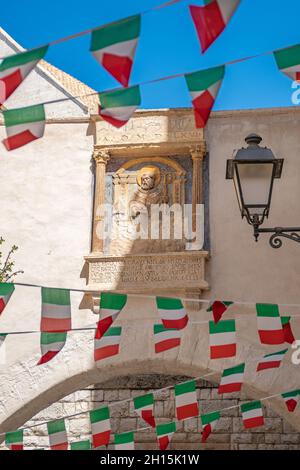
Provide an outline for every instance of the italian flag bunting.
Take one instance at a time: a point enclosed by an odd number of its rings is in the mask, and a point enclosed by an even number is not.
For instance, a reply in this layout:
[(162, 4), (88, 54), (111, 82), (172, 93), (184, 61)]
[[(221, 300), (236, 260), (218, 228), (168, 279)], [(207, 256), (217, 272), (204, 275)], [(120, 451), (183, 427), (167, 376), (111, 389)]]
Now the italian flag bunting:
[(295, 81), (300, 81), (300, 44), (285, 49), (274, 51), (274, 55), (277, 65), (281, 72), (282, 72)]
[(67, 332), (62, 332), (52, 333), (42, 332), (40, 340), (41, 346), (41, 352), (42, 356), (37, 365), (40, 365), (48, 362), (52, 359), (61, 351), (65, 344), (67, 337)]
[(92, 437), (93, 448), (97, 448), (102, 446), (106, 446), (109, 444), (111, 431), (110, 416), (110, 412), (108, 407), (105, 407), (91, 411), (90, 412), (90, 417)]
[(0, 60), (0, 104), (3, 104), (8, 98), (17, 88), (31, 71), (46, 54), (48, 47), (48, 46), (12, 55)]
[(13, 432), (9, 432), (5, 434), (5, 443), (7, 447), (11, 450), (13, 450), (18, 451), (23, 450), (23, 429), (18, 430)]
[(95, 30), (92, 33), (90, 50), (97, 61), (119, 82), (125, 87), (128, 86), (135, 53), (140, 33), (141, 19), (140, 15), (136, 15)]
[(155, 428), (156, 425), (154, 416), (153, 412), (154, 404), (154, 398), (153, 393), (150, 393), (145, 395), (136, 397), (133, 400), (134, 402), (134, 406), (135, 410), (144, 421), (148, 423), (151, 427)]
[(65, 426), (65, 422), (64, 419), (59, 419), (47, 423), (47, 427), (48, 431), (50, 446), (51, 450), (68, 450), (68, 440)]
[(126, 304), (127, 300), (127, 295), (122, 294), (118, 294), (108, 293), (105, 292), (101, 294), (100, 301), (100, 317), (95, 334), (95, 339), (100, 339), (117, 318), (119, 314)]
[(209, 413), (201, 416), (202, 430), (202, 434), (201, 443), (205, 443), (210, 435), (213, 431), (216, 426), (218, 421), (220, 418), (220, 412), (215, 412)]
[(204, 128), (208, 120), (215, 101), (222, 83), (225, 73), (225, 66), (221, 66), (184, 75), (191, 96), (194, 113), (196, 128)]
[(264, 344), (275, 345), (284, 343), (284, 335), (278, 307), (278, 305), (274, 304), (256, 304), (257, 316), (258, 327), (258, 331), (261, 343)]
[(241, 409), (244, 426), (247, 429), (258, 427), (264, 425), (264, 420), (262, 406), (260, 401), (252, 401), (254, 402), (246, 403), (241, 405)]
[(204, 53), (223, 31), (240, 3), (240, 0), (204, 0), (204, 6), (190, 6), (190, 11), (196, 30), (201, 46), (202, 52)]
[(212, 312), (214, 321), (217, 324), (227, 310), (233, 303), (234, 302), (229, 301), (225, 301), (215, 300), (211, 302), (210, 303), (207, 309), (207, 312)]
[(84, 440), (80, 441), (72, 442), (70, 446), (71, 450), (91, 450), (91, 445), (90, 440)]
[(3, 344), (7, 335), (8, 334), (2, 333), (0, 333), (0, 349)]
[(22, 108), (3, 111), (4, 120), (7, 136), (7, 138), (2, 141), (8, 151), (16, 149), (42, 137), (44, 135), (45, 123), (46, 119), (44, 105), (40, 104)]
[(170, 443), (173, 435), (176, 431), (176, 423), (174, 422), (169, 422), (171, 423), (158, 424), (156, 428), (157, 438), (160, 451), (161, 450), (166, 450)]
[(11, 283), (0, 283), (0, 315), (1, 315), (10, 299), (13, 293), (15, 288), (13, 284)]
[(174, 389), (175, 391), (176, 415), (178, 420), (183, 420), (188, 418), (195, 417), (199, 415), (199, 411), (196, 392), (196, 384), (195, 379), (187, 382), (175, 385)]
[(42, 287), (41, 292), (42, 302), (41, 323), (40, 330), (43, 332), (59, 332), (71, 330), (71, 311), (70, 290), (55, 288), (48, 288)]
[(234, 357), (236, 354), (236, 335), (235, 320), (223, 320), (215, 324), (213, 320), (209, 322), (209, 328), (210, 350), (210, 358), (214, 359), (230, 357)]
[(292, 344), (294, 343), (295, 339), (291, 326), (290, 321), (291, 317), (289, 316), (281, 316), (281, 321), (283, 332), (285, 342)]
[(119, 346), (121, 337), (122, 327), (110, 327), (100, 339), (95, 338), (94, 343), (94, 360), (97, 361), (119, 354)]
[(174, 348), (180, 346), (181, 336), (181, 331), (176, 329), (165, 328), (162, 324), (154, 324), (154, 333), (155, 353), (160, 353)]
[(243, 382), (245, 366), (245, 362), (236, 366), (224, 370), (222, 375), (220, 384), (218, 390), (218, 394), (237, 392), (241, 391), (242, 386)]
[(284, 357), (284, 356), (288, 350), (289, 349), (286, 349), (278, 352), (265, 355), (262, 360), (258, 363), (257, 368), (257, 372), (263, 370), (270, 369), (279, 368)]
[(132, 432), (125, 432), (127, 433), (117, 434), (114, 437), (114, 444), (115, 450), (134, 450), (134, 433)]
[(134, 87), (126, 88), (110, 92), (99, 93), (99, 101), (100, 99), (99, 112), (100, 116), (106, 121), (118, 128), (122, 127), (127, 123), (141, 103), (141, 98), (139, 85)]
[(163, 324), (165, 328), (184, 329), (188, 322), (188, 317), (184, 307), (180, 299), (172, 298), (160, 297), (156, 297), (157, 308)]
[(289, 412), (293, 412), (297, 406), (300, 394), (300, 390), (294, 390), (294, 391), (283, 393), (282, 396), (284, 400), (286, 405)]

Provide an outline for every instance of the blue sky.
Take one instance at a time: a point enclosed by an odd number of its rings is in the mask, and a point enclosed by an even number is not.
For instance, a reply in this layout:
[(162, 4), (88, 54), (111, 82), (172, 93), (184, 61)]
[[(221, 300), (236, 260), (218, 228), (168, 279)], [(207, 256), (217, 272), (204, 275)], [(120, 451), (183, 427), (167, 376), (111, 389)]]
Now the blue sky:
[[(202, 5), (202, 0), (185, 1), (161, 10), (144, 15), (142, 19), (142, 31), (130, 83), (134, 84), (167, 75), (194, 71), (223, 63), (235, 59), (300, 43), (299, 17), (300, 13), (299, 0), (289, 0), (288, 5), (281, 0), (241, 0), (241, 4), (225, 31), (208, 51), (202, 56), (187, 5), (191, 4)], [(1, 7), (1, 25), (14, 39), (27, 48), (32, 48), (79, 31), (98, 26), (148, 9), (163, 2), (163, 0), (54, 0), (47, 1), (35, 0), (15, 0), (12, 4), (5, 2)], [(267, 56), (232, 65), (227, 68), (225, 79), (214, 109), (233, 109), (266, 107), (291, 106), (291, 81), (278, 71), (272, 55)], [(118, 86), (116, 81), (98, 65), (89, 52), (90, 35), (52, 46), (45, 59), (99, 91)], [(184, 78), (176, 79), (144, 86), (142, 90), (143, 108), (160, 108), (190, 106), (190, 101)]]

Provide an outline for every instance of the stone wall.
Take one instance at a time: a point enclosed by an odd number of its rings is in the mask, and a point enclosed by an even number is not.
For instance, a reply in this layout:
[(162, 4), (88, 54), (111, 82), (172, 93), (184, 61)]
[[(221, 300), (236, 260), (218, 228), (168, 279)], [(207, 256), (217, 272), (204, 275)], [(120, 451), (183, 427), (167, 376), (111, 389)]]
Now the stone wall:
[[(264, 406), (265, 426), (257, 428), (251, 431), (246, 431), (243, 427), (242, 419), (238, 408), (224, 411), (215, 430), (205, 445), (201, 444), (201, 427), (200, 420), (195, 418), (177, 424), (177, 431), (174, 435), (170, 449), (187, 450), (211, 449), (228, 450), (251, 450), (280, 449), (293, 450), (300, 449), (300, 433), (296, 432), (292, 427), (269, 408)], [(111, 424), (113, 433), (130, 431), (148, 426), (138, 418), (134, 410), (132, 401), (124, 401), (147, 392), (169, 386), (189, 378), (180, 376), (143, 375), (122, 378), (113, 380), (99, 386), (95, 385), (89, 389), (79, 390), (47, 408), (30, 420), (25, 426), (30, 426), (38, 422), (45, 421), (107, 405), (111, 405)], [(253, 398), (242, 394), (228, 394), (222, 400), (218, 394), (216, 385), (203, 381), (198, 381), (197, 392), (200, 406), (203, 413), (219, 410), (236, 405), (241, 402)], [(172, 389), (155, 392), (155, 415), (159, 423), (167, 422), (175, 418), (175, 406)], [(81, 414), (65, 421), (70, 442), (91, 437), (88, 414)], [(25, 442), (27, 448), (48, 447), (48, 440), (46, 426), (42, 426), (25, 431)], [(155, 433), (151, 430), (139, 431), (135, 434), (136, 449), (157, 449)], [(112, 405), (121, 401), (122, 403)]]

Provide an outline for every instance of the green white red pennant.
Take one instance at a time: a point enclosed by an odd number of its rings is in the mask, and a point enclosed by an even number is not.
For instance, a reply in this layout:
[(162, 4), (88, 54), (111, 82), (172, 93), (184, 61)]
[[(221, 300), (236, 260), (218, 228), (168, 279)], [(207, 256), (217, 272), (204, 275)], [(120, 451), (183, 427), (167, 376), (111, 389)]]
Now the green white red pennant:
[(291, 79), (296, 81), (300, 81), (300, 44), (288, 48), (275, 51), (274, 55), (278, 68)]
[(209, 305), (207, 309), (207, 312), (212, 312), (215, 324), (216, 323), (217, 324), (227, 310), (233, 303), (234, 302), (229, 301), (213, 300)]
[(223, 372), (218, 390), (218, 394), (238, 392), (241, 390), (243, 382), (245, 366), (245, 362), (234, 367), (223, 370)]
[(151, 427), (155, 428), (156, 425), (154, 416), (153, 412), (154, 406), (154, 398), (153, 393), (150, 393), (145, 395), (136, 397), (134, 399), (134, 406), (135, 410), (144, 421), (148, 423)]
[(18, 430), (13, 432), (9, 432), (5, 434), (5, 443), (7, 447), (11, 450), (13, 450), (18, 451), (23, 450), (23, 429)]
[(220, 412), (215, 412), (210, 413), (202, 415), (201, 416), (202, 430), (202, 434), (201, 443), (205, 443), (210, 435), (213, 431), (217, 424), (219, 419), (220, 419)]
[(213, 320), (209, 322), (209, 330), (210, 352), (210, 358), (214, 359), (230, 357), (234, 357), (236, 354), (236, 333), (235, 320), (222, 320), (215, 324)]
[(119, 346), (121, 337), (122, 329), (121, 327), (110, 327), (104, 334), (101, 339), (95, 338), (94, 343), (94, 360), (99, 361), (112, 356), (119, 354)]
[(122, 127), (127, 123), (141, 103), (141, 98), (139, 85), (134, 87), (126, 88), (110, 92), (99, 93), (99, 101), (100, 99), (99, 112), (100, 116), (106, 121), (118, 128)]
[(272, 345), (281, 344), (285, 341), (279, 312), (278, 305), (274, 304), (256, 304), (258, 331), (261, 343), (266, 344)]
[(241, 405), (241, 409), (244, 426), (247, 429), (258, 427), (264, 425), (264, 420), (262, 406), (260, 401), (254, 401), (250, 403), (246, 403)]
[(23, 81), (32, 70), (46, 54), (48, 47), (48, 46), (9, 56), (1, 60), (0, 61), (0, 104), (4, 103)]
[(41, 322), (40, 330), (44, 332), (59, 332), (71, 330), (71, 309), (70, 290), (64, 289), (42, 287), (41, 290), (42, 303)]
[(0, 349), (3, 344), (7, 335), (8, 334), (0, 333)]
[(129, 81), (135, 53), (140, 33), (141, 18), (140, 15), (136, 15), (95, 30), (92, 33), (90, 50), (97, 61), (118, 81), (127, 88)]
[(37, 365), (40, 365), (48, 362), (52, 359), (61, 351), (65, 344), (67, 337), (67, 332), (57, 332), (51, 333), (45, 332), (41, 332), (41, 337), (40, 339), (42, 356)]
[(295, 410), (298, 403), (300, 394), (300, 389), (289, 392), (283, 393), (282, 396), (284, 400), (286, 405), (289, 412), (293, 412)]
[(3, 111), (4, 123), (6, 128), (7, 138), (2, 141), (8, 151), (16, 149), (36, 140), (40, 138), (44, 135), (45, 123), (46, 118), (43, 104), (31, 106), (22, 108)]
[(70, 450), (91, 450), (91, 444), (90, 440), (84, 440), (80, 441), (76, 441), (71, 443), (70, 446)]
[(161, 318), (163, 324), (165, 328), (184, 329), (188, 322), (188, 317), (184, 307), (180, 299), (172, 298), (160, 297), (156, 297), (156, 301), (158, 312)]
[(114, 444), (115, 450), (134, 450), (134, 433), (132, 432), (125, 432), (127, 433), (117, 434), (114, 437)]
[(11, 283), (0, 283), (0, 315), (2, 314), (13, 293), (15, 288), (13, 284)]
[(171, 423), (158, 424), (156, 428), (157, 438), (160, 451), (161, 450), (166, 450), (170, 443), (173, 435), (176, 430), (176, 423), (174, 422), (169, 422)]
[(195, 124), (197, 128), (204, 128), (208, 120), (215, 101), (222, 83), (225, 73), (225, 66), (221, 66), (187, 74), (185, 76), (186, 83), (192, 99), (192, 103), (194, 110)]
[(269, 369), (279, 368), (284, 357), (288, 349), (283, 350), (278, 352), (265, 355), (259, 362), (257, 366), (257, 372), (260, 371), (264, 370)]
[(68, 450), (68, 440), (65, 426), (65, 422), (64, 419), (59, 419), (47, 423), (48, 434), (49, 436), (49, 441), (51, 450)]
[(92, 440), (93, 448), (97, 448), (102, 446), (106, 446), (109, 444), (111, 431), (110, 416), (109, 407), (104, 407), (91, 411), (90, 412), (90, 420), (91, 424)]
[(201, 46), (202, 52), (204, 53), (223, 31), (240, 3), (240, 0), (204, 0), (204, 6), (189, 6), (191, 15), (194, 23)]
[(196, 384), (195, 379), (187, 382), (175, 385), (174, 389), (175, 391), (176, 415), (178, 420), (183, 420), (189, 418), (194, 417), (199, 415), (199, 411), (196, 392)]
[(127, 295), (121, 294), (110, 293), (102, 292), (100, 299), (100, 307), (99, 314), (100, 312), (100, 317), (95, 334), (95, 339), (100, 339), (117, 318), (119, 314), (126, 304), (127, 300)]
[(181, 330), (166, 328), (160, 324), (154, 324), (154, 333), (155, 353), (160, 353), (174, 348), (180, 346), (181, 336)]
[(281, 316), (281, 321), (283, 332), (285, 342), (292, 344), (294, 343), (295, 339), (290, 322), (291, 317), (289, 316)]

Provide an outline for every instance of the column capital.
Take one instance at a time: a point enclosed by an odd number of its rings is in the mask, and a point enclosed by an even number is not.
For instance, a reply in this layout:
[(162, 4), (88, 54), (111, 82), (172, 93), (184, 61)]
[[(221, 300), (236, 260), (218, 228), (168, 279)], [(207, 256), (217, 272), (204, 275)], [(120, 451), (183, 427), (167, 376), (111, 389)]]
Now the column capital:
[(206, 145), (204, 141), (199, 144), (190, 147), (190, 153), (193, 160), (200, 159), (201, 161), (204, 157), (206, 153)]
[(98, 166), (98, 164), (102, 164), (106, 165), (108, 162), (110, 158), (110, 154), (108, 150), (103, 149), (103, 150), (96, 149), (93, 153), (93, 158)]

